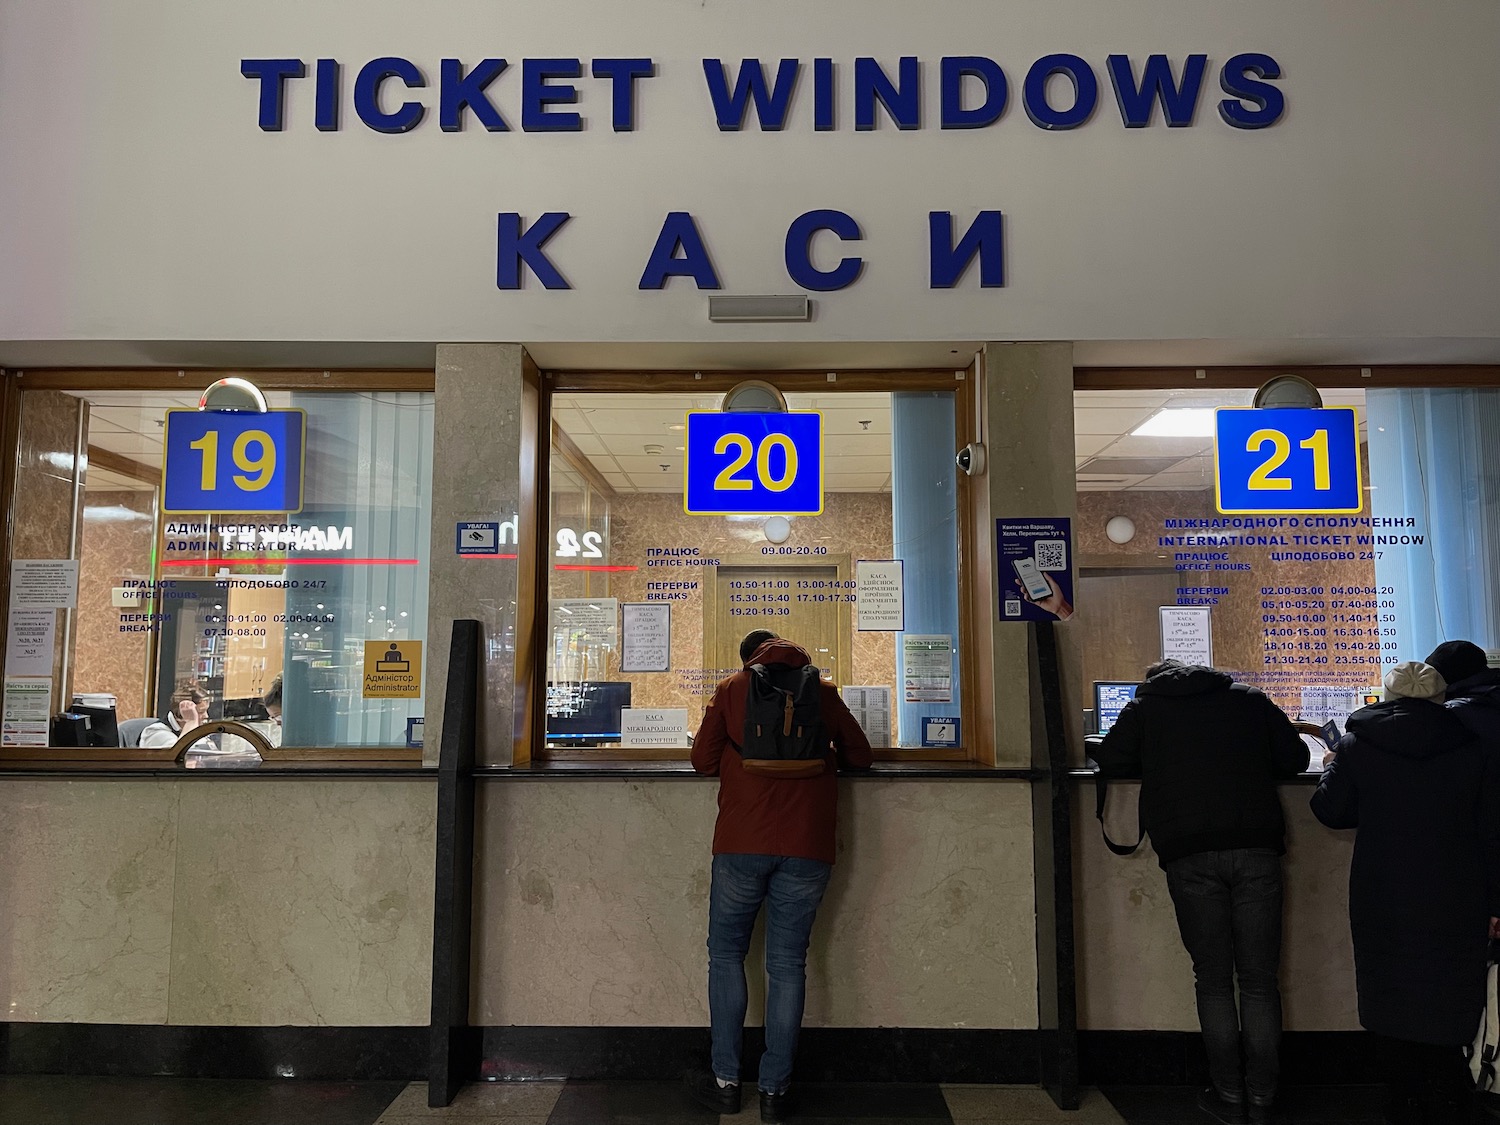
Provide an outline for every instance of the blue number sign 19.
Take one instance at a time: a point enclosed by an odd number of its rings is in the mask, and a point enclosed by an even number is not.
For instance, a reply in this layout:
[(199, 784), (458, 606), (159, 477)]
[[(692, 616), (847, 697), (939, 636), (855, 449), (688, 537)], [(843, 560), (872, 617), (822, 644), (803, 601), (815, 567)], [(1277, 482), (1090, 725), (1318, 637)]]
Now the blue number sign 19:
[(1358, 513), (1364, 505), (1356, 410), (1351, 406), (1316, 409), (1290, 408), (1219, 408), (1215, 415), (1216, 507), (1223, 514)]
[(270, 411), (264, 414), (221, 411), (169, 410), (165, 418), (163, 511), (167, 513), (288, 514), (299, 512), (303, 505), (305, 413), (300, 409)]
[(816, 515), (823, 510), (821, 416), (815, 412), (783, 413), (688, 412), (685, 420), (684, 510), (695, 515), (773, 514), (778, 515)]

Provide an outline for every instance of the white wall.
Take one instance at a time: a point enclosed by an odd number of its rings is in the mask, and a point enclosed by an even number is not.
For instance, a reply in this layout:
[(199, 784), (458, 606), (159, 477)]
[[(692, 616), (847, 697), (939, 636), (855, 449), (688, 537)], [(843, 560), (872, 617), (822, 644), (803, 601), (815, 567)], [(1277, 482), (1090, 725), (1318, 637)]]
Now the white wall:
[[(1500, 358), (1494, 294), (1500, 289), (1500, 109), (1489, 79), (1500, 42), (1500, 8), (1488, 0), (1407, 3), (1208, 0), (993, 2), (641, 0), (558, 3), (368, 0), (7, 0), (0, 16), (0, 340), (672, 341), (1348, 339), (1357, 354), (1380, 354), (1383, 340), (1470, 339), (1465, 358)], [(384, 53), (412, 58), (435, 83), (441, 57), (512, 59), (491, 93), (517, 127), (522, 57), (651, 55), (659, 74), (642, 85), (637, 131), (612, 133), (606, 83), (582, 78), (584, 133), (442, 133), (433, 110), (413, 133), (370, 132), (351, 111), (353, 71)], [(854, 133), (846, 102), (837, 133), (811, 131), (810, 74), (804, 76), (791, 127), (781, 133), (719, 133), (705, 91), (700, 59), (832, 55), (847, 83), (855, 54), (923, 58), (924, 128)], [(635, 288), (664, 213), (681, 209), (699, 217), (728, 293), (794, 292), (781, 263), (786, 223), (815, 206), (849, 210), (865, 227), (866, 275), (849, 290), (821, 296), (809, 325), (711, 326), (702, 295), (683, 279), (656, 293)], [(1125, 130), (1108, 85), (1105, 55), (1207, 52), (1210, 68), (1193, 128)], [(926, 213), (1006, 211), (1009, 286), (927, 289)], [(310, 77), (293, 96), (286, 132), (256, 127), (257, 84), (239, 75), (242, 57), (336, 57), (345, 63), (342, 131), (313, 129)], [(494, 287), (494, 213), (568, 210), (576, 216), (548, 247), (574, 290), (501, 292)], [(1073, 51), (1092, 61), (1102, 83), (1096, 116), (1073, 132), (1047, 133), (1028, 122), (1018, 95), (1030, 62), (1051, 51)], [(1012, 101), (999, 124), (981, 131), (937, 129), (937, 59), (963, 53), (988, 53), (1007, 69)], [(1255, 132), (1229, 129), (1216, 114), (1218, 66), (1239, 51), (1267, 51), (1281, 62), (1288, 111), (1277, 126)]]

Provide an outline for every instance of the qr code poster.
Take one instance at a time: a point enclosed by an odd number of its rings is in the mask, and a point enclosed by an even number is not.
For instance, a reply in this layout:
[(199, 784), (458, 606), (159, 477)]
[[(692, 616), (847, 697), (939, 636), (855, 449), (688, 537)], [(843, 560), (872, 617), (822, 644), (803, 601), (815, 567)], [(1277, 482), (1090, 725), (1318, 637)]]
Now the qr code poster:
[(1014, 621), (1067, 620), (1074, 614), (1071, 520), (1067, 518), (1003, 518), (996, 520), (997, 573), (1000, 619)]

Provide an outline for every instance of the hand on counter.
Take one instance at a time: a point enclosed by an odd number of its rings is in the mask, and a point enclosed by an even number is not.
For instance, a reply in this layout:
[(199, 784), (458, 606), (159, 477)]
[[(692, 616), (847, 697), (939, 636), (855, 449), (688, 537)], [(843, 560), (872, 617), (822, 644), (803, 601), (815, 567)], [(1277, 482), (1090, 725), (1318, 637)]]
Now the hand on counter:
[(1335, 750), (1329, 749), (1322, 755), (1322, 764), (1325, 771), (1329, 769), (1334, 763), (1338, 755)]

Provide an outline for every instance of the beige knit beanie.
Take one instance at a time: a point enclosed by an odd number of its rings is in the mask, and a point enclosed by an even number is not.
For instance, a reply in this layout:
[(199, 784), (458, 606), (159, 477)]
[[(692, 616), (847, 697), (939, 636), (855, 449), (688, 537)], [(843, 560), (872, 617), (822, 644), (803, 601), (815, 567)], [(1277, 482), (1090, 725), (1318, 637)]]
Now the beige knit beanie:
[(1388, 671), (1383, 681), (1387, 698), (1411, 698), (1441, 701), (1447, 689), (1447, 685), (1440, 673), (1430, 665), (1416, 661), (1408, 661), (1395, 666)]

